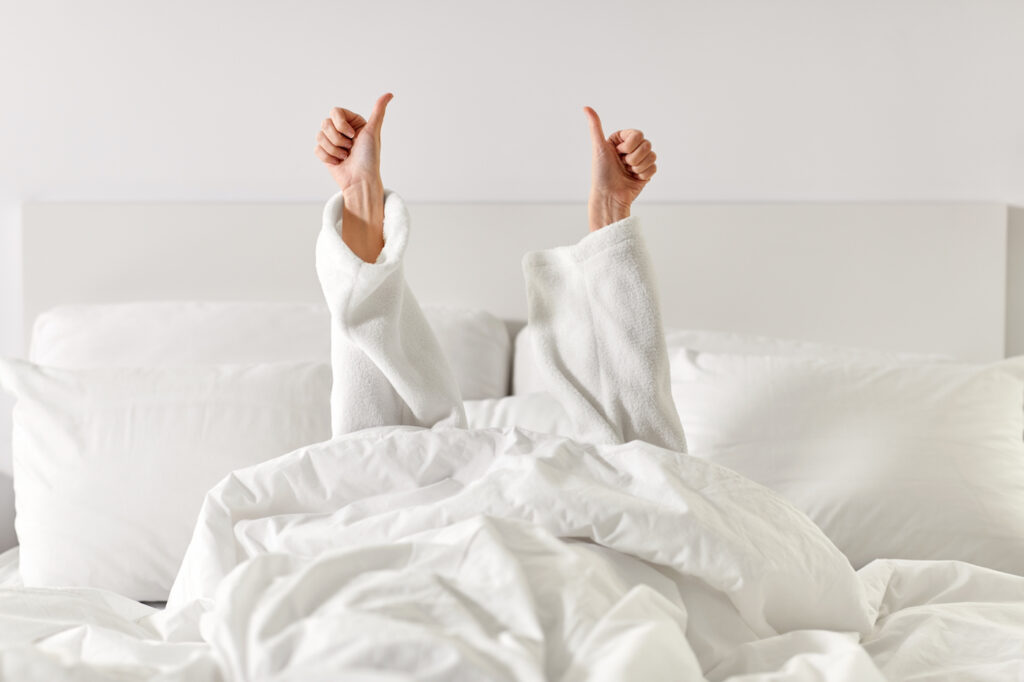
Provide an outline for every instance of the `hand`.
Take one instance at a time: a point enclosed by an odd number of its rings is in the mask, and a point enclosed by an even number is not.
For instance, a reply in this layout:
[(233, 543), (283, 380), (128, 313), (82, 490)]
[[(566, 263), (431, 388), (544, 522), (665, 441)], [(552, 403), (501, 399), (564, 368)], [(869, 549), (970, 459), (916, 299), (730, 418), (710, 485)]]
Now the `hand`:
[(346, 109), (336, 107), (332, 109), (328, 118), (324, 119), (321, 129), (317, 134), (315, 152), (318, 158), (326, 164), (332, 176), (343, 191), (360, 184), (373, 187), (383, 187), (380, 175), (381, 128), (387, 104), (394, 97), (390, 92), (378, 98), (368, 120)]
[(366, 262), (374, 263), (383, 249), (384, 192), (380, 172), (381, 127), (387, 105), (393, 97), (390, 92), (378, 98), (368, 119), (346, 109), (333, 108), (317, 134), (316, 155), (327, 167), (343, 193), (341, 237), (353, 253)]
[(589, 120), (593, 148), (592, 167), (592, 184), (588, 205), (590, 217), (590, 230), (594, 231), (629, 216), (631, 205), (656, 172), (655, 157), (650, 141), (645, 139), (641, 131), (632, 129), (616, 131), (606, 138), (598, 115), (591, 107), (583, 108)]

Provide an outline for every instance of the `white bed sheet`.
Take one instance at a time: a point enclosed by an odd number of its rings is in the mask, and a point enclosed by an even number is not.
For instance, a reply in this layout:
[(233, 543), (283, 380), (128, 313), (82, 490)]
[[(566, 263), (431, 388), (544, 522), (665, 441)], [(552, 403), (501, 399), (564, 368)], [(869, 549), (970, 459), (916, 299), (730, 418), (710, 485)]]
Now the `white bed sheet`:
[[(641, 445), (573, 448), (517, 430), (493, 431), (468, 439), (452, 431), (392, 429), (312, 446), (231, 476), (209, 496), (170, 608), (162, 611), (108, 592), (84, 589), (34, 589), (17, 586), (16, 551), (0, 554), (0, 678), (26, 680), (162, 679), (169, 680), (467, 679), (564, 680), (678, 679), (741, 680), (927, 680), (1018, 679), (1024, 672), (1024, 578), (953, 562), (875, 561), (846, 582), (815, 535), (757, 486), (708, 464)], [(392, 677), (371, 676), (369, 667), (389, 668)]]

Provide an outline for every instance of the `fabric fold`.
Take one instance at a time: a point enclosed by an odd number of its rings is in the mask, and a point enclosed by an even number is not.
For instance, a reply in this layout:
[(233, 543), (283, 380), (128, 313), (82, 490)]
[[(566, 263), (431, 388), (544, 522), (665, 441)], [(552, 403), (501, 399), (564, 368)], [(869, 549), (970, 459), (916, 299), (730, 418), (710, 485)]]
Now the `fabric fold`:
[(593, 232), (574, 245), (525, 254), (522, 265), (527, 284), (529, 322), (536, 358), (549, 391), (561, 402), (575, 423), (578, 438), (590, 442), (612, 444), (638, 440), (685, 453), (685, 438), (671, 394), (669, 366), (657, 295), (650, 266), (636, 218), (630, 217)]
[(331, 399), (332, 432), (335, 437), (367, 428), (392, 425), (465, 427), (465, 416), (460, 392), (448, 361), (404, 277), (403, 258), (408, 239), (409, 219), (405, 204), (397, 194), (386, 191), (384, 213), (385, 246), (375, 263), (365, 263), (349, 249), (341, 238), (343, 198), (340, 192), (327, 202), (316, 247), (316, 268), (331, 316), (331, 333), (333, 380)]

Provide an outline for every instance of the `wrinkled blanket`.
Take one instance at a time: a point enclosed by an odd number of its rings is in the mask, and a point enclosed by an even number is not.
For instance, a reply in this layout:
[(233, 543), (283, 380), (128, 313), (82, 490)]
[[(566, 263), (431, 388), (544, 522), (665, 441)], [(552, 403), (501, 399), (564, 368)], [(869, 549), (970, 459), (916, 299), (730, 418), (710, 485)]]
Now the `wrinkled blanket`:
[(1024, 670), (1024, 579), (953, 562), (876, 561), (858, 574), (809, 520), (767, 489), (719, 466), (639, 442), (604, 447), (512, 429), (475, 431), (398, 427), (371, 430), (311, 446), (230, 475), (209, 494), (168, 606), (162, 611), (101, 590), (3, 588), (0, 592), (0, 668), (4, 679), (346, 680), (726, 680), (1016, 679)]

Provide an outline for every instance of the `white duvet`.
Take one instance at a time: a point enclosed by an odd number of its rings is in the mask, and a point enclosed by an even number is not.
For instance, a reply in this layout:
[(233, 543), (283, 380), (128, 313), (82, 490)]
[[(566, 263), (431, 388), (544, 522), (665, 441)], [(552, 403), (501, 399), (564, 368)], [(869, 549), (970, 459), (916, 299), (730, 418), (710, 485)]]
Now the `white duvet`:
[(164, 612), (100, 590), (4, 588), (0, 591), (0, 668), (4, 679), (79, 680), (482, 680), (733, 680), (1018, 679), (1024, 672), (1024, 579), (954, 562), (874, 562), (856, 574), (816, 527), (773, 493), (721, 467), (643, 443), (601, 447), (517, 430), (418, 429), (401, 427), (367, 431), (302, 449), (230, 476), (209, 495), (168, 607)]

